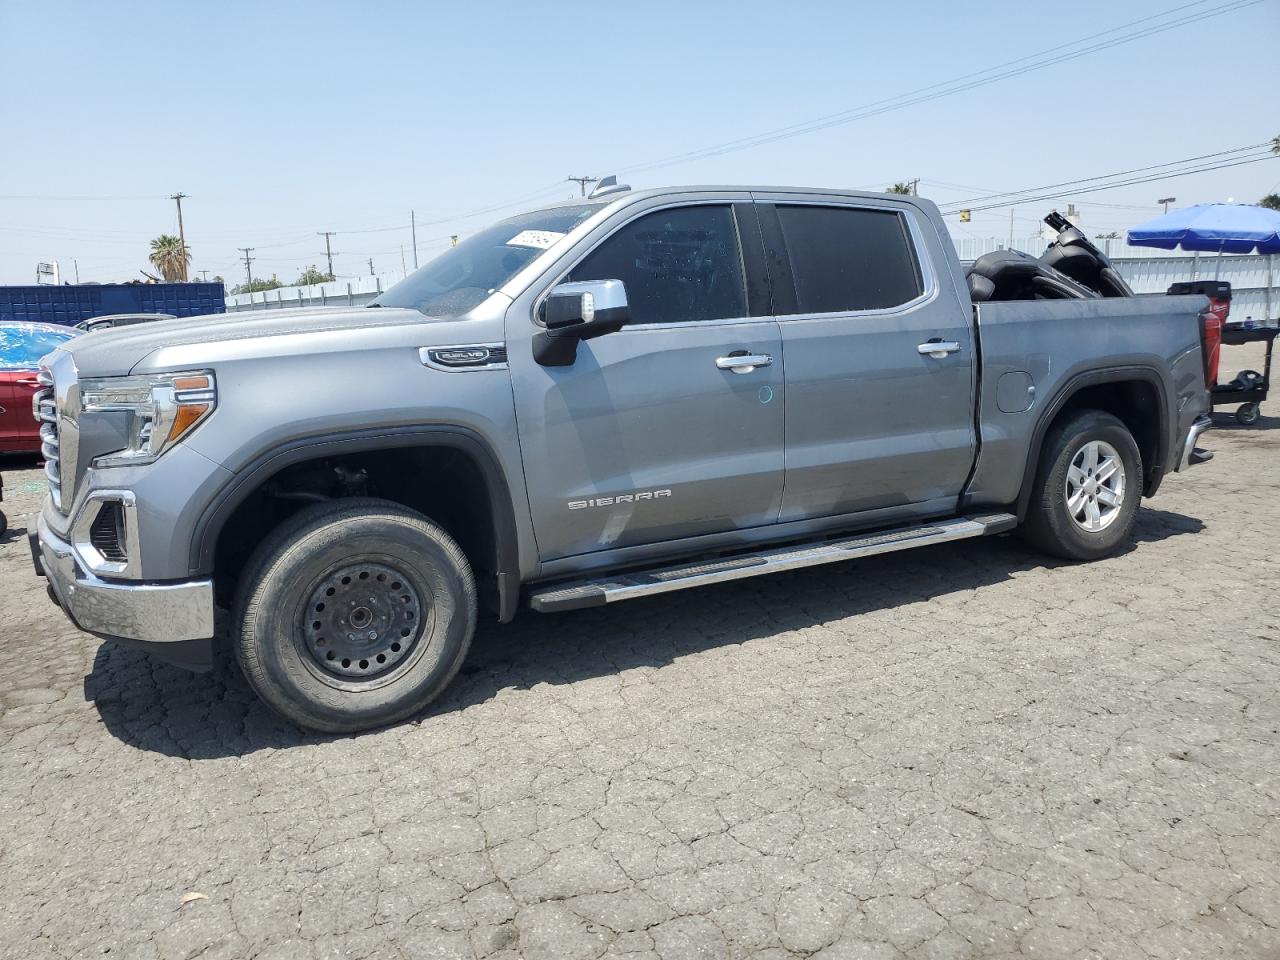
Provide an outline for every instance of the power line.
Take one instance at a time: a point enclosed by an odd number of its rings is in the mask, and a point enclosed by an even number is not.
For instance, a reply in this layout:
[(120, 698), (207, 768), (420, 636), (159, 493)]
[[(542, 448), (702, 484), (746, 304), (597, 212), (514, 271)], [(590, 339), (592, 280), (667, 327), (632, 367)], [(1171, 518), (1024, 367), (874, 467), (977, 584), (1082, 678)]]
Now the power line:
[(973, 203), (983, 202), (1004, 197), (1018, 197), (1026, 193), (1077, 185), (1085, 185), (1101, 180), (1141, 173), (1228, 156), (1241, 154), (1268, 146), (1268, 142), (1263, 142), (1173, 161), (1075, 180), (1055, 183), (1027, 189), (993, 193), (974, 197), (961, 201), (950, 201), (945, 205), (952, 206), (965, 207)]
[[(1021, 196), (1015, 199), (969, 208), (971, 213), (975, 213), (1022, 203), (1027, 203), (1060, 198), (1064, 196), (1073, 196), (1078, 193), (1090, 193), (1126, 186), (1172, 179), (1187, 175), (1255, 163), (1278, 158), (1268, 151), (1263, 153), (1230, 160), (1214, 164), (1205, 164), (1195, 167), (1147, 176), (1139, 177), (1078, 189), (1056, 191), (1033, 196)], [(960, 212), (956, 211), (947, 211), (947, 215)]]
[(68, 194), (0, 194), (0, 200), (19, 200), (26, 199), (49, 200), (155, 200), (172, 199), (172, 196), (160, 195), (92, 195), (82, 194), (78, 195)]
[[(953, 189), (969, 191), (981, 191), (984, 195), (989, 194), (999, 196), (1004, 194), (997, 193), (994, 188), (977, 186), (970, 184), (962, 184), (930, 178), (922, 179), (923, 183), (935, 185), (948, 189)], [(1129, 204), (1088, 200), (1078, 201), (1082, 205), (1116, 209), (1149, 211), (1159, 204)], [(953, 201), (939, 204), (947, 206), (952, 205)]]
[(579, 177), (575, 176), (566, 177), (566, 182), (575, 182), (579, 184), (582, 198), (586, 196), (586, 184), (596, 182), (599, 178), (588, 176)]
[(1042, 60), (1038, 58), (1155, 21), (1203, 4), (1208, 0), (1196, 0), (1160, 14), (1138, 19), (1101, 32), (984, 69), (881, 100), (800, 123), (636, 165), (615, 167), (619, 172), (634, 173), (748, 149), (931, 101), (1082, 57), (1097, 52), (1257, 4), (1263, 0), (1232, 0), (1209, 10), (1202, 10), (1166, 23), (1158, 23), (1109, 40)]

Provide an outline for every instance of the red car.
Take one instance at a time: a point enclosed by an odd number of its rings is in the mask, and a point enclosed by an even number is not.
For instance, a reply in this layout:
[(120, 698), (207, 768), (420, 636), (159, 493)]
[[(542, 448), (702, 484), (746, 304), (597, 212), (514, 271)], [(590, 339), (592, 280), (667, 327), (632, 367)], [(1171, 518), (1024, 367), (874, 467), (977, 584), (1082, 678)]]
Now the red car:
[(37, 387), (36, 375), (40, 359), (81, 332), (69, 327), (43, 323), (0, 321), (0, 453), (40, 452), (39, 428), (32, 412), (32, 399)]

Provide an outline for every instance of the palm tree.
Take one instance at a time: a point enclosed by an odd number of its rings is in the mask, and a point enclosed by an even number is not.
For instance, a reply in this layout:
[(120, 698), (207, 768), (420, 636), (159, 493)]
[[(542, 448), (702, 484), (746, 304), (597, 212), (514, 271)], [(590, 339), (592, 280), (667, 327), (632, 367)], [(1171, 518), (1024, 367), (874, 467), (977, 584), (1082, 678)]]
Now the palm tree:
[(910, 183), (899, 182), (886, 189), (886, 192), (891, 194), (910, 195), (913, 193)]
[(171, 235), (161, 235), (151, 241), (151, 253), (149, 257), (150, 262), (160, 271), (166, 282), (179, 282), (186, 274), (186, 270), (191, 258), (190, 252), (178, 237)]

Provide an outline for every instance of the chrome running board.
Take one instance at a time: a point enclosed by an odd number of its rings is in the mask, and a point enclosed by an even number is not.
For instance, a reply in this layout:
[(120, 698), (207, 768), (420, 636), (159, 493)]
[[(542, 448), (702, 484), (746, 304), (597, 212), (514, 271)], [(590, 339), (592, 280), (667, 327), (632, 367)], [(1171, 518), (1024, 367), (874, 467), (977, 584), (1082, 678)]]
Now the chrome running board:
[(590, 580), (535, 587), (529, 592), (529, 603), (534, 610), (545, 613), (571, 610), (733, 580), (887, 553), (951, 541), (1006, 532), (1016, 526), (1016, 517), (1005, 512), (952, 519), (831, 540), (775, 548), (718, 559), (632, 572)]

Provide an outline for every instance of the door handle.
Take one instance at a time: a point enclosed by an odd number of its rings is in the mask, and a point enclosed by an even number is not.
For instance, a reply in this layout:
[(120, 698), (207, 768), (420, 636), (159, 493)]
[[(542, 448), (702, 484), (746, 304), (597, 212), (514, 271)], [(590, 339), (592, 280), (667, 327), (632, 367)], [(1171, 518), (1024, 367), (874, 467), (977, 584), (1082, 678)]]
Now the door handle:
[(933, 340), (918, 344), (917, 350), (919, 354), (928, 356), (935, 359), (942, 359), (961, 350), (961, 346), (958, 342), (952, 341)]
[(25, 386), (35, 386), (39, 384), (39, 380), (36, 378), (21, 378), (16, 381), (17, 384)]
[(747, 374), (759, 367), (770, 366), (773, 362), (772, 357), (762, 354), (750, 354), (743, 352), (720, 357), (715, 360), (718, 369), (731, 371), (737, 374)]

